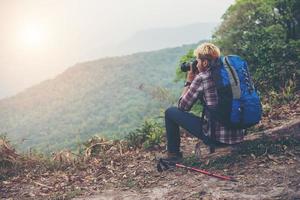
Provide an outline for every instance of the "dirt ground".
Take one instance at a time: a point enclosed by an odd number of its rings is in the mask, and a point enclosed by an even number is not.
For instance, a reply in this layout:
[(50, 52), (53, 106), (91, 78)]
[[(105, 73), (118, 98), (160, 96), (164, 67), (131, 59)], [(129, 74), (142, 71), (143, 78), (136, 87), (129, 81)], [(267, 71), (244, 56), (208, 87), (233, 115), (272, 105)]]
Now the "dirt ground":
[[(181, 199), (203, 199), (207, 200), (214, 199), (251, 199), (255, 200), (260, 199), (300, 199), (300, 148), (299, 151), (287, 152), (283, 155), (267, 155), (256, 158), (252, 157), (245, 158), (242, 162), (236, 163), (228, 168), (212, 171), (219, 174), (225, 174), (233, 176), (239, 181), (237, 182), (225, 181), (195, 172), (179, 169), (172, 171), (166, 171), (161, 173), (157, 172), (153, 169), (147, 176), (154, 181), (150, 186), (140, 188), (135, 186), (133, 179), (130, 186), (128, 182), (129, 187), (117, 188), (112, 187), (104, 190), (98, 194), (87, 197), (75, 198), (78, 200), (88, 199), (86, 200), (107, 199), (115, 200), (122, 199)], [(145, 167), (154, 168), (155, 162), (151, 162)]]
[[(156, 170), (157, 158), (163, 154), (164, 150), (156, 151), (136, 151), (125, 153), (121, 156), (110, 157), (104, 162), (94, 163), (81, 169), (68, 168), (63, 170), (47, 171), (36, 171), (28, 170), (17, 176), (1, 182), (0, 189), (1, 199), (72, 199), (81, 200), (86, 199), (90, 200), (103, 199), (145, 199), (203, 199), (207, 200), (214, 199), (300, 199), (300, 146), (297, 146), (292, 149), (284, 146), (285, 150), (278, 154), (274, 154), (266, 153), (260, 156), (256, 156), (252, 154), (241, 157), (243, 158), (218, 169), (211, 168), (206, 170), (217, 174), (234, 176), (238, 182), (225, 181), (196, 172), (188, 171), (184, 169), (178, 169), (167, 171), (161, 173)], [(185, 157), (192, 155), (194, 146), (197, 140), (185, 136), (182, 143), (182, 147)], [(201, 153), (206, 154), (206, 147), (202, 146)]]
[[(206, 145), (201, 145), (201, 160), (190, 159), (190, 155), (194, 155), (194, 146), (198, 141), (194, 138), (183, 136), (181, 145), (185, 159), (190, 164), (202, 169), (206, 166), (206, 170), (217, 174), (233, 176), (238, 182), (225, 181), (195, 172), (188, 171), (184, 169), (177, 169), (170, 171), (158, 172), (156, 168), (157, 159), (165, 153), (165, 143), (152, 150), (135, 149), (127, 150), (122, 149), (121, 143), (114, 144), (104, 140), (102, 145), (105, 150), (100, 157), (92, 157), (75, 165), (71, 158), (66, 156), (68, 165), (56, 166), (51, 166), (52, 161), (44, 166), (39, 162), (30, 163), (18, 171), (11, 169), (14, 173), (7, 177), (0, 175), (0, 199), (44, 199), (72, 199), (81, 200), (86, 199), (90, 200), (101, 199), (132, 199), (202, 199), (206, 200), (217, 199), (275, 199), (300, 200), (300, 142), (298, 137), (295, 145), (278, 140), (276, 144), (271, 142), (261, 148), (264, 143), (259, 141), (253, 147), (250, 141), (247, 151), (237, 153), (238, 157), (231, 157), (222, 156), (223, 160), (219, 164), (209, 165), (214, 162), (209, 158), (204, 158), (208, 154)], [(264, 116), (263, 120), (257, 127), (257, 131), (269, 129), (283, 125), (294, 119), (300, 121), (300, 98), (297, 98), (293, 103), (275, 108)], [(289, 135), (290, 129), (282, 129), (281, 134)], [(23, 163), (23, 158), (17, 155), (16, 157), (18, 162)], [(300, 122), (297, 126), (298, 134), (300, 128)], [(278, 151), (272, 152), (273, 147)]]

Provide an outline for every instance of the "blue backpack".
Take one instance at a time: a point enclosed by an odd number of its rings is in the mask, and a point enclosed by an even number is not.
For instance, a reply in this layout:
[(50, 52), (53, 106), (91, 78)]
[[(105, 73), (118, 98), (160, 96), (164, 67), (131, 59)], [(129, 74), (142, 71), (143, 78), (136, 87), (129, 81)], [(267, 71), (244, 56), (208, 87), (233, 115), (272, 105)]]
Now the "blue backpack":
[(242, 59), (238, 56), (234, 55), (229, 56), (221, 57), (221, 61), (219, 65), (217, 65), (211, 69), (213, 79), (215, 83), (217, 88), (218, 98), (218, 105), (213, 108), (208, 108), (210, 115), (226, 127), (234, 129), (236, 128), (240, 129), (244, 129), (252, 126), (258, 123), (261, 119), (262, 112), (262, 108), (260, 100), (258, 95), (254, 87), (254, 85), (249, 73), (247, 63)]

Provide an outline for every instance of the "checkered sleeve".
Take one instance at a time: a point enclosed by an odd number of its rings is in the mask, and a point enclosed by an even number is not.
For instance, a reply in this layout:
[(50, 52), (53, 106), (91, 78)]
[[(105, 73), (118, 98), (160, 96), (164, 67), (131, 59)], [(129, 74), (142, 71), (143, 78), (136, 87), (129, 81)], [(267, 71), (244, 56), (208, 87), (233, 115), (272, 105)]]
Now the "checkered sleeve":
[(193, 105), (196, 101), (203, 90), (203, 88), (202, 79), (200, 75), (197, 75), (193, 81), (192, 82), (188, 90), (184, 95), (180, 97), (178, 104), (178, 108), (185, 111), (189, 111)]

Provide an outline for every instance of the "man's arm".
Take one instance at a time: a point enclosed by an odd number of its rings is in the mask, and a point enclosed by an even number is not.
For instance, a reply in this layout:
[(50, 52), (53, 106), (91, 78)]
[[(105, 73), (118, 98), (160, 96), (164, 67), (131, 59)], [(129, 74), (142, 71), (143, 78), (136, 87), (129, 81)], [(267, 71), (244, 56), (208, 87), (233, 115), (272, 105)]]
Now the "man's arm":
[(192, 70), (189, 70), (187, 74), (186, 83), (190, 83), (187, 85), (186, 84), (182, 92), (181, 97), (184, 96), (184, 95), (188, 90), (191, 84), (195, 78), (198, 73), (196, 74), (194, 74)]
[(185, 86), (183, 89), (181, 96), (181, 97), (185, 95), (185, 94), (188, 90), (190, 86)]
[(187, 82), (191, 81), (191, 85), (184, 88), (181, 96), (178, 103), (178, 108), (183, 109), (181, 110), (189, 111), (198, 98), (199, 94), (199, 93), (203, 91), (203, 88), (201, 78), (200, 76), (197, 76), (190, 71), (189, 70), (187, 78)]

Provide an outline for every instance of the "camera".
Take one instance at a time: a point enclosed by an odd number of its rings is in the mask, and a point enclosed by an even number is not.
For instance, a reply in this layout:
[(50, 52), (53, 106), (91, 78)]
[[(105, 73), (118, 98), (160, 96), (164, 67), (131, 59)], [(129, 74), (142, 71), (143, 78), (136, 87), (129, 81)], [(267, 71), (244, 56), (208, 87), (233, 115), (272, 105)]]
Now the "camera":
[(192, 68), (193, 73), (197, 72), (198, 68), (197, 70), (197, 62), (198, 64), (197, 60), (193, 60), (189, 62), (183, 62), (180, 67), (181, 67), (181, 71), (184, 72), (186, 72), (190, 70), (191, 68), (190, 66), (192, 66)]

